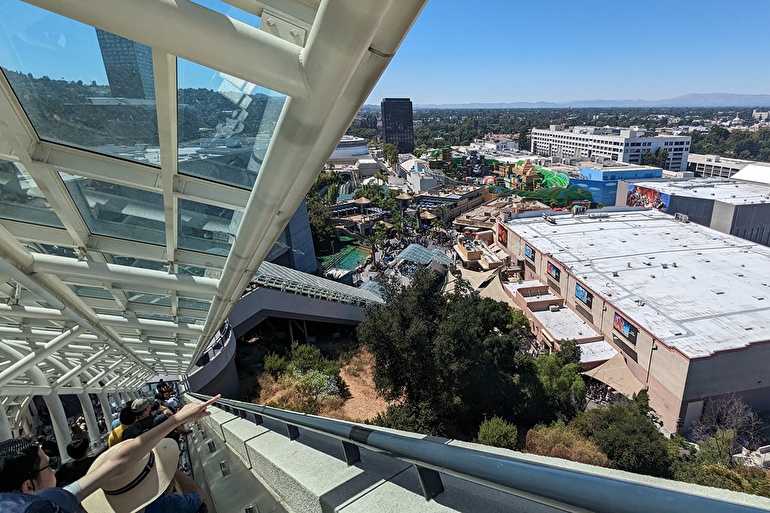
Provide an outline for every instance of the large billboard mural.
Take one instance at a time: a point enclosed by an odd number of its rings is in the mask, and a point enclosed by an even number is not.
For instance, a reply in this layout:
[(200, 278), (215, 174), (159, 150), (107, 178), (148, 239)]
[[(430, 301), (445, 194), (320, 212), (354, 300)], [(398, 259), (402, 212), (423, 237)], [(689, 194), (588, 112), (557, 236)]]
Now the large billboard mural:
[(590, 308), (592, 307), (593, 295), (587, 290), (579, 284), (575, 283), (575, 294), (576, 298), (580, 300), (583, 303)]
[(533, 248), (526, 244), (524, 244), (524, 253), (527, 258), (531, 260), (534, 260), (535, 256), (535, 252), (534, 252)]
[(613, 320), (613, 327), (632, 343), (636, 344), (638, 332), (637, 328), (630, 323), (623, 317), (616, 313), (615, 312)]
[(667, 212), (670, 204), (670, 195), (661, 193), (655, 190), (630, 184), (629, 183), (626, 206), (636, 207), (638, 206), (643, 207), (654, 208), (662, 212)]
[(560, 269), (553, 264), (551, 261), (547, 262), (547, 274), (551, 276), (554, 280), (559, 281), (560, 279)]
[(498, 224), (498, 240), (502, 246), (507, 247), (508, 234), (506, 229), (504, 228), (502, 224)]

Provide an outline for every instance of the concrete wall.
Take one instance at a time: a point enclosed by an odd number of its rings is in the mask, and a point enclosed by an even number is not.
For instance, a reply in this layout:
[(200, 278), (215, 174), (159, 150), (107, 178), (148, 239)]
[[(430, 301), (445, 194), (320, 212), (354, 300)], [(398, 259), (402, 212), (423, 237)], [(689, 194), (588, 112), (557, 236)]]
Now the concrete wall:
[[(713, 199), (678, 196), (670, 196), (669, 205), (667, 213), (673, 215), (680, 213), (688, 215), (689, 221), (705, 226), (710, 226), (720, 215), (716, 214), (715, 209), (717, 204)], [(728, 225), (730, 221), (729, 218), (725, 220)], [(729, 233), (729, 231), (725, 231), (722, 233)]]
[(745, 349), (719, 353), (715, 356), (691, 361), (684, 398), (689, 400), (700, 399), (707, 397), (733, 392), (739, 395), (743, 394), (763, 396), (757, 407), (764, 409), (770, 409), (770, 368), (767, 364), (770, 359), (770, 343), (753, 344)]
[[(412, 465), (386, 455), (362, 449), (360, 462), (350, 466), (342, 459), (342, 443), (300, 428), (300, 438), (293, 441), (286, 436), (286, 428), (280, 423), (267, 419), (260, 425), (213, 408), (214, 414), (201, 421), (214, 440), (224, 440), (231, 455), (223, 455), (218, 448), (216, 461), (237, 458), (240, 465), (256, 476), (262, 485), (273, 494), (288, 511), (307, 513), (327, 513), (343, 511), (347, 513), (396, 512), (474, 512), (478, 511), (552, 513), (562, 511), (447, 475), (441, 474), (445, 491), (434, 499), (428, 501), (423, 497), (416, 468)], [(409, 432), (396, 432), (403, 436), (428, 440), (433, 443), (478, 447), (490, 452), (514, 454), (520, 457), (556, 461), (552, 458), (530, 456), (505, 450), (467, 444)], [(240, 507), (228, 511), (242, 511), (247, 499), (236, 501)], [(214, 476), (213, 482), (227, 482), (220, 476)], [(245, 490), (231, 490), (234, 495)], [(205, 449), (197, 452), (205, 457)], [(213, 472), (217, 473), (216, 465), (212, 465)], [(378, 429), (367, 425), (365, 429)], [(259, 502), (257, 497), (252, 502)]]
[[(256, 503), (261, 511), (282, 511), (280, 505), (288, 511), (307, 513), (452, 512), (512, 512), (553, 513), (575, 509), (540, 504), (519, 496), (503, 492), (442, 473), (439, 474), (445, 491), (429, 501), (423, 497), (415, 466), (385, 454), (362, 449), (360, 462), (348, 466), (342, 457), (341, 442), (301, 429), (297, 440), (288, 439), (284, 425), (266, 418), (261, 426), (212, 407), (213, 414), (199, 421), (206, 433), (205, 437), (197, 430), (190, 443), (196, 468), (201, 468), (206, 476), (195, 475), (196, 479), (209, 484), (219, 511), (243, 511), (247, 504)], [(426, 444), (441, 444), (505, 458), (527, 465), (535, 464), (557, 470), (588, 475), (601, 490), (604, 483), (617, 487), (617, 493), (622, 494), (624, 483), (643, 485), (650, 493), (635, 496), (638, 503), (635, 510), (643, 510), (647, 500), (657, 495), (656, 490), (674, 490), (679, 493), (725, 501), (726, 510), (742, 508), (770, 509), (770, 501), (766, 498), (597, 467), (563, 460), (413, 433), (368, 426), (361, 427), (421, 440)], [(524, 468), (511, 476), (533, 489), (542, 488), (532, 481)], [(578, 490), (565, 483), (564, 498), (591, 493), (590, 489)], [(223, 479), (218, 469), (221, 461), (229, 462), (231, 475)], [(475, 469), (479, 475), (494, 474), (496, 469), (482, 466)], [(263, 494), (266, 489), (278, 500), (279, 506)], [(215, 452), (209, 453), (207, 440), (215, 440)], [(250, 475), (260, 481), (244, 487)], [(612, 504), (606, 501), (600, 504), (608, 512)], [(684, 496), (681, 510), (689, 510)], [(649, 511), (656, 510), (650, 501)], [(617, 500), (621, 502), (625, 499), (620, 494)]]
[(327, 322), (333, 322), (343, 324), (359, 324), (363, 318), (364, 308), (354, 305), (314, 298), (267, 288), (259, 287), (242, 298), (236, 305), (230, 315), (231, 324), (236, 334), (246, 332), (256, 324), (247, 327), (249, 320), (253, 321), (260, 318), (271, 317), (289, 318), (296, 320)]
[(739, 205), (733, 206), (734, 210), (733, 221), (730, 233), (737, 236), (766, 246), (770, 246), (770, 202), (751, 205)]

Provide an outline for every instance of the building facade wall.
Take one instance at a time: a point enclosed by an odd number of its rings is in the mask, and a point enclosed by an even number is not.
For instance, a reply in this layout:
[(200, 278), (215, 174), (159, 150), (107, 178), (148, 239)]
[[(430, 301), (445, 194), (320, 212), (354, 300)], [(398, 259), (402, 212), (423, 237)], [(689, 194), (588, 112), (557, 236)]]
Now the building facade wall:
[[(712, 199), (687, 197), (681, 196), (670, 196), (670, 202), (667, 212), (672, 215), (678, 213), (687, 214), (689, 221), (705, 226), (711, 226), (716, 216), (714, 210), (717, 203)], [(729, 228), (722, 232), (729, 233)], [(727, 220), (728, 227), (731, 221)]]
[[(505, 248), (518, 260), (523, 262), (524, 279), (538, 279), (565, 300), (564, 304), (577, 313), (623, 356), (629, 370), (648, 391), (651, 405), (667, 429), (673, 432), (688, 429), (699, 416), (703, 400), (720, 396), (734, 390), (755, 408), (770, 409), (770, 391), (764, 387), (770, 387), (770, 371), (765, 363), (770, 360), (770, 343), (752, 346), (746, 350), (720, 353), (708, 359), (692, 360), (657, 339), (629, 316), (616, 308), (612, 302), (597, 294), (557, 260), (540, 252), (503, 225), (507, 234)], [(615, 314), (622, 317), (633, 328), (628, 335), (617, 329)], [(539, 333), (546, 327), (537, 325)]]
[(618, 181), (607, 181), (587, 180), (570, 178), (569, 182), (570, 186), (575, 185), (585, 189), (591, 193), (593, 202), (607, 206), (612, 206), (616, 205), (616, 199), (618, 188)]
[(565, 160), (574, 159), (593, 159), (597, 157), (633, 164), (642, 164), (641, 160), (646, 151), (654, 153), (659, 149), (668, 150), (668, 157), (665, 168), (676, 171), (686, 171), (691, 138), (687, 136), (639, 136), (637, 131), (618, 129), (619, 135), (613, 135), (598, 133), (580, 133), (556, 129), (533, 129), (531, 135), (531, 151), (540, 155)]
[(759, 203), (761, 204), (743, 205), (729, 205), (732, 209), (733, 215), (731, 216), (732, 224), (728, 233), (766, 246), (770, 246), (770, 203)]
[(747, 161), (735, 159), (725, 159), (719, 156), (714, 155), (690, 154), (687, 160), (687, 170), (692, 172), (699, 177), (719, 177), (728, 178), (754, 161)]

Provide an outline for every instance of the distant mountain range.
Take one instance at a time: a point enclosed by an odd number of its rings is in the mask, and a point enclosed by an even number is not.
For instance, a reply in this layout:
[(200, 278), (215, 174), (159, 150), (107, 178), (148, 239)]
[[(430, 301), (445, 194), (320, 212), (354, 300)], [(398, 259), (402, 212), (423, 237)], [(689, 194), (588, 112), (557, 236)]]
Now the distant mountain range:
[(672, 98), (653, 100), (634, 100), (630, 99), (618, 100), (579, 100), (563, 102), (527, 102), (493, 103), (434, 104), (416, 104), (414, 108), (469, 109), (559, 108), (586, 108), (619, 107), (623, 108), (644, 107), (765, 107), (770, 106), (770, 94), (758, 94), (754, 95), (722, 93), (693, 93)]

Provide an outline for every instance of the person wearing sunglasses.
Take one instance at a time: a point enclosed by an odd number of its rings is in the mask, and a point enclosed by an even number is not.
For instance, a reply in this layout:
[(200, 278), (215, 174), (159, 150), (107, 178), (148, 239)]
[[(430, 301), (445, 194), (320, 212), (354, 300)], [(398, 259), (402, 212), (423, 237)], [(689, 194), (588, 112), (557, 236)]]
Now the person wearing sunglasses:
[(93, 469), (87, 474), (64, 488), (56, 488), (56, 471), (61, 467), (58, 458), (49, 458), (37, 444), (25, 439), (11, 439), (0, 442), (0, 510), (4, 513), (50, 512), (63, 513), (82, 513), (81, 501), (112, 481), (149, 454), (170, 431), (186, 422), (198, 420), (210, 414), (206, 408), (221, 397), (217, 395), (205, 403), (188, 404), (166, 421), (136, 438), (122, 442), (97, 469)]

